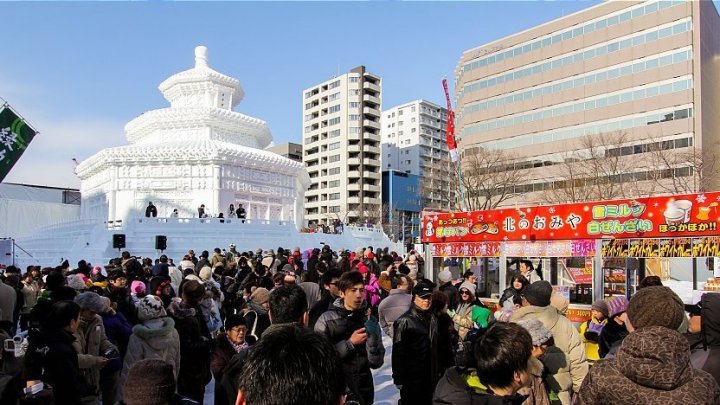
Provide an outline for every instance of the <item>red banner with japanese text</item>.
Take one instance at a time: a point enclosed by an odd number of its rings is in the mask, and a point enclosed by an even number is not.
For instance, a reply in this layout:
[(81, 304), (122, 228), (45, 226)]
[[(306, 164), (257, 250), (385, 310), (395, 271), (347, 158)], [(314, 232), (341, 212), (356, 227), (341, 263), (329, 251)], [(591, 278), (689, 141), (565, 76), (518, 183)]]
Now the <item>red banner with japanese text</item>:
[[(556, 205), (513, 208), (509, 207), (491, 210), (447, 213), (433, 213), (422, 217), (422, 239), (424, 243), (468, 242), (473, 241), (519, 241), (618, 238), (664, 238), (717, 236), (720, 229), (720, 192), (705, 193)], [(657, 247), (648, 245), (638, 246), (637, 242), (632, 246), (618, 246), (619, 249), (632, 249), (636, 251), (653, 251)]]

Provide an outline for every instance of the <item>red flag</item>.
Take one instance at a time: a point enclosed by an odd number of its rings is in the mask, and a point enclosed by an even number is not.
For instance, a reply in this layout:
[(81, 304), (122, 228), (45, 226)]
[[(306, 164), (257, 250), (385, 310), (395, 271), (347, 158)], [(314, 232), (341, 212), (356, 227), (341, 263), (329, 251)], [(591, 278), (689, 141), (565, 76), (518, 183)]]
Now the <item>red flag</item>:
[(459, 157), (455, 138), (454, 129), (454, 112), (453, 112), (446, 79), (443, 79), (442, 83), (445, 93), (447, 105), (448, 115), (447, 119), (446, 136), (446, 140), (452, 161), (457, 162)]

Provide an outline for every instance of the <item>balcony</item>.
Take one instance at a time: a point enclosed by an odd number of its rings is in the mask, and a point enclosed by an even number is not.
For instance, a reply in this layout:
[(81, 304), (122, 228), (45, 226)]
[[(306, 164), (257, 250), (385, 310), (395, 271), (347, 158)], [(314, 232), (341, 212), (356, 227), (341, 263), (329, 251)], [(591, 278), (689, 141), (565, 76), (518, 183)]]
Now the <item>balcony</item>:
[(353, 197), (348, 197), (347, 199), (347, 203), (350, 204), (359, 204), (360, 202), (360, 197), (355, 196)]
[(346, 164), (349, 165), (359, 165), (361, 162), (360, 158), (348, 158)]
[(368, 166), (372, 166), (379, 167), (380, 165), (380, 163), (379, 159), (365, 158), (363, 158), (363, 164)]
[(380, 98), (369, 94), (364, 94), (363, 96), (363, 100), (369, 102), (376, 103), (374, 104), (380, 105), (381, 103)]
[(375, 146), (365, 145), (364, 148), (365, 151), (371, 153), (380, 154), (380, 150), (381, 151), (379, 146)]
[(381, 92), (381, 88), (380, 85), (366, 81), (364, 81), (363, 84), (363, 88), (369, 90), (379, 93)]
[(364, 107), (363, 109), (363, 113), (366, 114), (368, 114), (376, 116), (380, 116), (381, 114), (381, 112), (377, 109), (370, 107)]
[(350, 178), (359, 178), (360, 176), (360, 172), (356, 170), (352, 170), (347, 172), (347, 177)]
[(373, 128), (379, 130), (380, 130), (380, 123), (378, 122), (366, 119), (364, 119), (363, 122), (363, 126)]
[(361, 134), (359, 133), (348, 133), (347, 135), (347, 139), (350, 140), (361, 140), (362, 138)]
[[(348, 145), (347, 147), (347, 151), (350, 152), (358, 153), (362, 150), (361, 149), (359, 144), (354, 144), (352, 145)], [(367, 147), (366, 148), (367, 150)]]
[(349, 183), (347, 186), (347, 190), (350, 191), (360, 191), (360, 183), (358, 182), (356, 183)]
[(375, 172), (366, 170), (364, 171), (363, 172), (363, 177), (368, 178), (373, 178), (380, 179), (381, 176), (379, 172)]
[(365, 191), (372, 192), (380, 192), (380, 186), (376, 185), (368, 184), (364, 184), (363, 186), (363, 190)]

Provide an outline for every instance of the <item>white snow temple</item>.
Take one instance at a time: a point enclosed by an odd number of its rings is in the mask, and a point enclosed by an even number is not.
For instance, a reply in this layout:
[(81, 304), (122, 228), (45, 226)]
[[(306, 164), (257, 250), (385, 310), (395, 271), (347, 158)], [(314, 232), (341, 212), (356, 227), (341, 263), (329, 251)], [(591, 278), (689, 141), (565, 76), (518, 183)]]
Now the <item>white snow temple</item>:
[[(302, 247), (317, 247), (322, 241), (334, 248), (354, 249), (359, 246), (396, 247), (380, 229), (348, 227), (342, 236), (298, 232), (304, 223), (303, 202), (310, 180), (303, 164), (265, 150), (272, 140), (269, 128), (263, 120), (232, 111), (243, 100), (244, 94), (240, 81), (209, 68), (207, 48), (200, 46), (195, 49), (195, 67), (171, 76), (158, 86), (170, 106), (145, 112), (128, 123), (125, 128), (128, 145), (103, 149), (78, 165), (75, 172), (81, 181), (81, 216), (39, 228), (25, 237), (17, 240), (17, 245), (28, 254), (15, 250), (19, 264), (55, 265), (67, 258), (73, 266), (79, 259), (88, 259), (94, 264), (105, 264), (109, 258), (118, 256), (119, 249), (113, 246), (113, 234), (125, 235), (125, 249), (136, 255), (157, 257), (156, 235), (167, 237), (165, 253), (179, 262), (187, 249), (209, 250), (235, 243), (240, 250)], [(245, 221), (227, 217), (230, 204), (242, 204), (248, 214)], [(145, 211), (150, 201), (157, 209), (157, 217), (145, 218)], [(198, 208), (202, 203), (209, 218), (198, 218)], [(214, 218), (223, 212), (225, 219)], [(177, 208), (177, 217), (170, 214)]]

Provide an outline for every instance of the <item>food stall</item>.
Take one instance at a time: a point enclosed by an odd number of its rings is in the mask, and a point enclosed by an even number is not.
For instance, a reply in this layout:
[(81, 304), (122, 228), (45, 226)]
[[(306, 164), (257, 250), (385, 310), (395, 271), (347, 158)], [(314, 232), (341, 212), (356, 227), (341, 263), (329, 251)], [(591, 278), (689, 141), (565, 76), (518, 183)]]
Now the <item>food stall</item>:
[(484, 303), (495, 304), (514, 273), (520, 260), (529, 260), (542, 276), (552, 284), (557, 292), (566, 296), (570, 301), (568, 317), (577, 323), (590, 316), (590, 304), (597, 299), (618, 295), (632, 296), (640, 280), (648, 275), (656, 275), (688, 303), (694, 293), (720, 284), (720, 272), (712, 270), (720, 267), (720, 241), (718, 225), (720, 218), (720, 192), (527, 207), (507, 207), (492, 210), (427, 214), (422, 217), (422, 240), (427, 246), (428, 263), (432, 263), (435, 276), (449, 257), (453, 257), (464, 263), (471, 259), (478, 264), (474, 269), (482, 285), (477, 294)]

